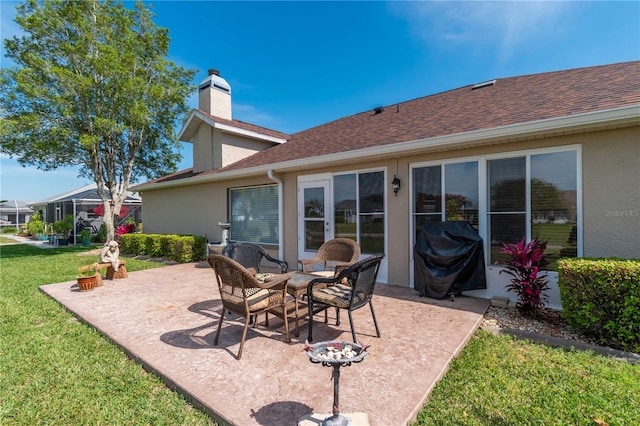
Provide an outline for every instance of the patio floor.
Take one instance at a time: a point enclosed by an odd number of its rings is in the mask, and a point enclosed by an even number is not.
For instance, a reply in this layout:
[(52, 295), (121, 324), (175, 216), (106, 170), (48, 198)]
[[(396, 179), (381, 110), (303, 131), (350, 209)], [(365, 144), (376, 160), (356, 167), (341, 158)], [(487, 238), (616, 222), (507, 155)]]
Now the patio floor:
[[(213, 273), (206, 261), (131, 272), (126, 279), (104, 281), (104, 286), (89, 292), (78, 292), (74, 281), (41, 286), (41, 290), (121, 347), (147, 370), (155, 372), (172, 388), (176, 389), (221, 424), (244, 425), (296, 425), (300, 419), (313, 413), (330, 413), (333, 402), (333, 385), (330, 368), (310, 363), (302, 348), (307, 335), (307, 321), (302, 321), (299, 338), (295, 337), (291, 323), (291, 344), (284, 343), (282, 321), (270, 315), (270, 326), (265, 328), (262, 315), (258, 328), (249, 328), (241, 361), (235, 359), (243, 326), (238, 316), (226, 315), (218, 346), (212, 346), (221, 307)], [(359, 342), (370, 346), (364, 362), (341, 369), (340, 388), (341, 413), (366, 413), (371, 426), (404, 425), (414, 420), (436, 382), (445, 374), (450, 361), (464, 346), (478, 326), (490, 300), (459, 296), (454, 302), (420, 298), (413, 289), (380, 283), (373, 300), (382, 337), (377, 339), (369, 308), (354, 311), (355, 327)], [(343, 312), (341, 326), (337, 328), (330, 312), (329, 325), (324, 324), (318, 316), (314, 325), (314, 341), (351, 340), (348, 316)]]

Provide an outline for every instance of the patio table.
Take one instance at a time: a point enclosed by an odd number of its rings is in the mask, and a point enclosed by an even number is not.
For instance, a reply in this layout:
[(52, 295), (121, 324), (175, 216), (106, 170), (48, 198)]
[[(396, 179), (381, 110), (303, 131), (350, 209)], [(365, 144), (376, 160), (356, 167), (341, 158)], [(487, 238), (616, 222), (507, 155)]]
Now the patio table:
[[(287, 319), (281, 318), (286, 321), (292, 313), (295, 323), (295, 336), (299, 338), (299, 319), (308, 314), (306, 303), (300, 304), (302, 296), (306, 295), (309, 283), (314, 279), (322, 277), (322, 275), (309, 273), (305, 273), (298, 271), (290, 271), (286, 273), (291, 276), (287, 283), (287, 291), (293, 298), (292, 302), (287, 303)], [(266, 282), (278, 276), (278, 274), (270, 274), (271, 276), (265, 279)], [(282, 313), (274, 311), (273, 314), (279, 317), (282, 317)]]

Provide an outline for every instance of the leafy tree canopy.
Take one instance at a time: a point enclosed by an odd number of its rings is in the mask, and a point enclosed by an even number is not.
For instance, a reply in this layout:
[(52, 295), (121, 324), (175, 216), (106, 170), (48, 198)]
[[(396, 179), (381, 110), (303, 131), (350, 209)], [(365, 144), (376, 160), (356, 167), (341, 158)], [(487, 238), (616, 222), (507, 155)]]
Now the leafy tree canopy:
[(169, 46), (168, 30), (157, 26), (152, 21), (153, 13), (139, 0), (131, 10), (116, 1), (28, 0), (17, 7), (16, 21), (25, 34), (5, 40), (6, 55), (18, 66), (0, 70), (0, 151), (17, 159), (20, 164), (33, 165), (43, 170), (53, 170), (60, 167), (80, 166), (80, 175), (91, 179), (96, 183), (105, 206), (105, 221), (111, 239), (113, 236), (113, 213), (118, 213), (130, 183), (145, 177), (153, 178), (175, 171), (180, 157), (174, 126), (187, 112), (186, 100), (192, 91), (193, 70), (187, 70), (166, 59)]

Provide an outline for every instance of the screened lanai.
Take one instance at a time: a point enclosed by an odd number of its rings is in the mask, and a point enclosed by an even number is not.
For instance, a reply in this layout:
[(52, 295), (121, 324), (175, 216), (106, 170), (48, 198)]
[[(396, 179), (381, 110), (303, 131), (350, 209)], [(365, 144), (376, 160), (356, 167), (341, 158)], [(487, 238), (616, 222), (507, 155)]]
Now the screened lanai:
[[(103, 222), (100, 212), (103, 203), (98, 194), (96, 185), (93, 184), (37, 202), (30, 204), (34, 212), (40, 212), (44, 222), (49, 224), (62, 219), (69, 215), (74, 216), (75, 230), (71, 236), (71, 242), (76, 243), (76, 236), (85, 228), (93, 235), (97, 234)], [(137, 193), (129, 192), (123, 206), (120, 217), (116, 217), (115, 227), (132, 221), (138, 224), (142, 222), (142, 199)]]

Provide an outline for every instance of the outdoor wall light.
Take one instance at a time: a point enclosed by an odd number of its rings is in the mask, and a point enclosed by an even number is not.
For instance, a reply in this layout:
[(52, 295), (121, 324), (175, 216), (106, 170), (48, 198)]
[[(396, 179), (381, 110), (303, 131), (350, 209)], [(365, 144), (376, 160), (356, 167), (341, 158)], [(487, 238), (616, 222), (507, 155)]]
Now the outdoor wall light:
[(400, 188), (401, 182), (401, 181), (394, 173), (394, 178), (391, 183), (393, 190), (394, 193), (397, 197), (397, 194)]

